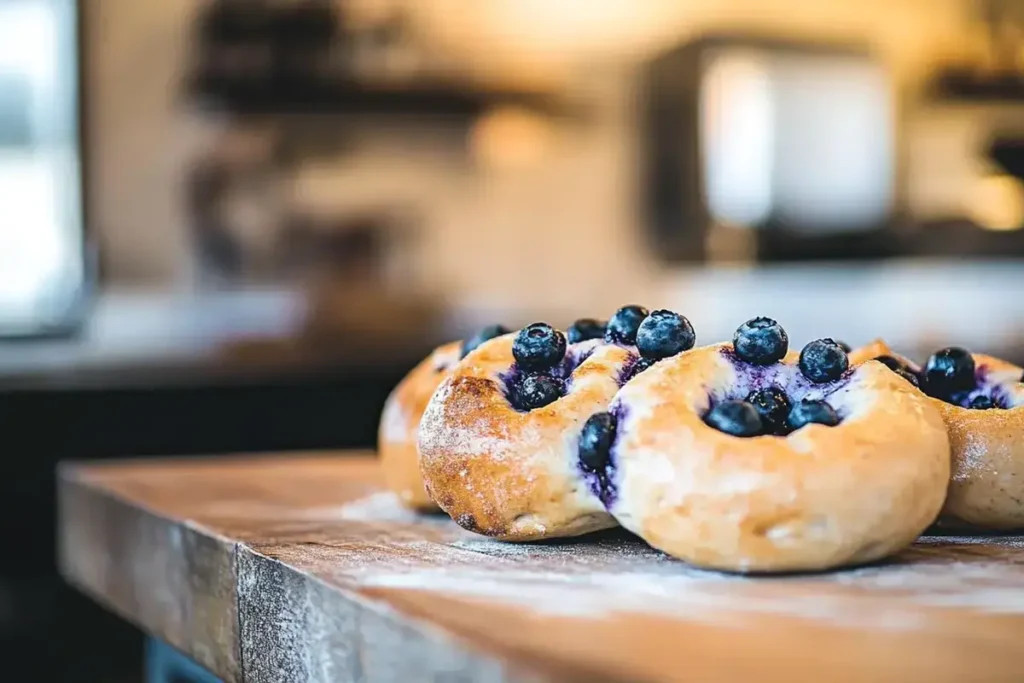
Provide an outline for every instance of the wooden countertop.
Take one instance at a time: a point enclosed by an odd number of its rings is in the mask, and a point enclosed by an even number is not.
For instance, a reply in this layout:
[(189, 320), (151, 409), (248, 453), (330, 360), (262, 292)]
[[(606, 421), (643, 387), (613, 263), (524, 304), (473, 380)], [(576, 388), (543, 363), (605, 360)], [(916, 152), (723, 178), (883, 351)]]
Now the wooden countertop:
[(61, 567), (65, 578), (103, 604), (186, 653), (228, 681), (628, 681), (1020, 681), (1024, 661), (1024, 537), (926, 537), (889, 563), (829, 574), (747, 578), (697, 571), (662, 555), (621, 531), (566, 542), (514, 545), (491, 541), (461, 530), (444, 517), (422, 517), (405, 511), (383, 490), (375, 461), (364, 454), (335, 454), (69, 465), (59, 471)]

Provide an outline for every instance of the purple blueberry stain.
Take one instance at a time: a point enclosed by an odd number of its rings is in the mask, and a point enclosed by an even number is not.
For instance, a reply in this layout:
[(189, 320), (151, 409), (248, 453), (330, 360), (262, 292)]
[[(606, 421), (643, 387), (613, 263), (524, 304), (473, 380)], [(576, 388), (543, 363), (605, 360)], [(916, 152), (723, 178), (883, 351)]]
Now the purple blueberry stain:
[(653, 364), (645, 359), (628, 347), (623, 347), (629, 349), (629, 356), (621, 368), (617, 378), (617, 382), (620, 388), (636, 376), (648, 368)]
[(578, 444), (577, 469), (590, 490), (608, 510), (612, 507), (617, 497), (616, 473), (618, 460), (617, 447), (621, 439), (628, 410), (620, 402), (614, 402), (606, 413), (597, 413), (589, 419), (581, 431)]
[(988, 366), (982, 365), (976, 368), (974, 376), (975, 386), (970, 390), (956, 393), (947, 397), (940, 397), (946, 402), (964, 408), (977, 408), (982, 405), (1002, 409), (1009, 408), (1013, 401), (1006, 386), (993, 378)]
[[(774, 388), (782, 391), (794, 406), (804, 401), (826, 401), (843, 397), (857, 368), (849, 368), (834, 380), (820, 383), (812, 381), (803, 375), (798, 366), (778, 362), (768, 365), (758, 365), (746, 362), (738, 356), (732, 348), (725, 347), (720, 352), (734, 368), (735, 380), (722, 391), (709, 392), (707, 409), (705, 415), (713, 411), (715, 407), (728, 401), (745, 401), (756, 392)], [(841, 399), (833, 407), (841, 420), (847, 416)]]
[(968, 409), (1008, 409), (1014, 407), (1014, 400), (1012, 382), (1002, 381), (996, 378), (989, 367), (985, 365), (980, 365), (975, 368), (972, 387), (963, 391), (954, 392), (950, 395), (944, 395), (940, 392), (930, 391), (930, 395), (949, 404)]
[(721, 352), (733, 365), (736, 375), (736, 381), (721, 395), (714, 395), (710, 397), (713, 403), (728, 400), (745, 400), (752, 392), (772, 387), (781, 388), (794, 403), (805, 399), (812, 400), (821, 400), (845, 388), (856, 371), (856, 368), (850, 368), (837, 379), (826, 383), (815, 383), (803, 376), (798, 367), (789, 364), (777, 363), (770, 365), (752, 365), (740, 359), (731, 349), (725, 348)]
[[(570, 346), (561, 361), (542, 373), (563, 383), (564, 387), (563, 396), (569, 393), (572, 389), (573, 372), (593, 354), (599, 344), (597, 340), (588, 340)], [(527, 412), (520, 404), (518, 397), (518, 391), (527, 375), (532, 374), (523, 370), (517, 362), (513, 361), (507, 370), (498, 374), (505, 397), (515, 409), (521, 412)]]

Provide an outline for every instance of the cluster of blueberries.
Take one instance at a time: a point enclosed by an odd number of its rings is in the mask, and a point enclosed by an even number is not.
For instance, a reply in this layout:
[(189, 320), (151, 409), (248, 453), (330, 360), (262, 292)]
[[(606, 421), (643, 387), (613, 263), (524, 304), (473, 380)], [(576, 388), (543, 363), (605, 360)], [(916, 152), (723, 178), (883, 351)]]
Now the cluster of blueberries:
[(606, 323), (590, 318), (576, 320), (564, 334), (545, 323), (534, 323), (520, 330), (513, 341), (512, 351), (519, 374), (518, 379), (510, 388), (510, 400), (515, 408), (528, 411), (547, 406), (565, 394), (565, 380), (551, 371), (564, 361), (568, 345), (594, 339), (603, 339), (608, 342), (636, 346), (641, 357), (633, 368), (634, 374), (648, 367), (659, 360), (692, 348), (695, 342), (695, 335), (691, 324), (685, 317), (667, 310), (648, 311), (640, 306), (631, 305), (620, 308)]
[(985, 395), (979, 395), (969, 399), (968, 396), (977, 386), (975, 362), (970, 352), (960, 347), (947, 347), (931, 355), (920, 374), (897, 358), (885, 355), (873, 359), (882, 363), (914, 385), (919, 387), (930, 396), (949, 403), (974, 409), (985, 410), (1000, 407), (994, 399)]
[[(640, 306), (627, 306), (618, 310), (608, 323), (603, 338), (610, 342), (636, 346), (640, 356), (629, 372), (634, 376), (650, 367), (659, 360), (671, 357), (693, 348), (696, 338), (693, 328), (688, 319), (672, 311), (660, 310), (649, 312)], [(600, 412), (591, 416), (583, 426), (578, 444), (578, 455), (581, 469), (604, 478), (611, 448), (614, 441), (618, 422), (616, 416), (609, 412)]]
[[(565, 334), (540, 321), (518, 331), (512, 349), (518, 371), (508, 393), (511, 403), (519, 410), (529, 411), (549, 405), (565, 394), (565, 379), (556, 370), (564, 361), (568, 345), (594, 339), (636, 347), (641, 356), (630, 370), (631, 377), (659, 361), (692, 348), (695, 342), (694, 328), (685, 317), (668, 310), (649, 311), (643, 307), (634, 305), (620, 307), (607, 322), (585, 317), (573, 323)], [(752, 392), (745, 400), (728, 400), (717, 403), (704, 417), (706, 424), (733, 436), (786, 435), (808, 424), (838, 425), (840, 418), (826, 401), (804, 399), (794, 403), (781, 388), (772, 386)], [(933, 397), (977, 410), (999, 407), (989, 396), (976, 396), (968, 402), (965, 397), (976, 388), (975, 364), (970, 353), (955, 346), (934, 353), (920, 373), (893, 356), (880, 356), (875, 359)], [(778, 362), (788, 353), (788, 334), (775, 320), (760, 316), (744, 323), (733, 335), (734, 356), (753, 365), (767, 366)], [(818, 339), (807, 344), (799, 355), (799, 370), (804, 377), (817, 385), (837, 380), (849, 369), (848, 346), (832, 339)], [(608, 448), (614, 439), (616, 417), (604, 411), (593, 415), (585, 424), (580, 438), (580, 459), (585, 469), (599, 470), (606, 461)], [(488, 340), (511, 332), (504, 325), (490, 325), (462, 344), (462, 358)]]
[[(740, 437), (751, 437), (761, 435), (784, 435), (812, 423), (833, 426), (839, 423), (839, 416), (829, 404), (823, 401), (806, 399), (793, 403), (780, 387), (772, 386), (754, 391), (743, 400), (728, 400), (717, 403), (705, 416), (705, 423), (721, 432)], [(746, 322), (734, 333), (733, 346), (736, 357), (750, 364), (764, 366), (776, 363), (787, 354), (789, 341), (785, 330), (775, 321), (769, 318), (759, 317)], [(808, 343), (802, 350), (799, 357), (799, 368), (804, 377), (816, 384), (828, 383), (839, 379), (849, 369), (848, 346), (831, 339), (820, 339)]]
[(975, 362), (972, 356), (967, 350), (957, 347), (947, 347), (930, 356), (923, 371), (920, 384), (925, 392), (932, 397), (957, 405), (965, 405), (970, 408), (986, 410), (998, 407), (991, 397), (980, 395), (967, 402), (967, 395), (977, 387)]

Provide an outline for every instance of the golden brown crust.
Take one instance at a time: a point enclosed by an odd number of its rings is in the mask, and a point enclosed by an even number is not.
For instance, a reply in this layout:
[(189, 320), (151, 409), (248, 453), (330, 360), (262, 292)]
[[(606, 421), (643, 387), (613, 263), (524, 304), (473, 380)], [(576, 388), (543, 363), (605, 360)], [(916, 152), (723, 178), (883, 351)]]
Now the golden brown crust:
[(848, 355), (850, 366), (859, 365), (869, 360), (882, 356), (892, 356), (898, 358), (902, 358), (893, 352), (893, 351), (883, 339), (878, 338), (865, 345), (852, 350)]
[(974, 410), (952, 405), (937, 399), (930, 399), (942, 415), (948, 431), (952, 450), (952, 475), (942, 517), (952, 525), (958, 522), (984, 529), (1011, 530), (1024, 528), (1024, 388), (1019, 381), (1024, 370), (1018, 366), (990, 356), (973, 354), (976, 367), (987, 374), (989, 380), (1005, 388), (1013, 407), (1006, 409)]
[[(943, 417), (951, 446), (951, 478), (945, 503), (940, 515), (943, 525), (953, 528), (972, 528), (999, 530), (1014, 530), (1024, 528), (1024, 386), (1019, 381), (1024, 371), (1018, 366), (988, 355), (972, 354), (977, 369), (984, 373), (989, 382), (1000, 386), (1011, 404), (1010, 409), (974, 410), (960, 407), (935, 398), (928, 398)], [(851, 359), (865, 360), (882, 355), (892, 355), (916, 369), (916, 365), (907, 359), (894, 353), (883, 340), (876, 341), (851, 353)]]
[[(949, 446), (942, 419), (935, 407), (905, 380), (878, 363), (866, 363), (854, 369), (847, 382), (827, 398), (845, 418), (836, 428), (812, 424), (784, 437), (765, 436), (741, 439), (716, 431), (701, 420), (709, 405), (709, 392), (721, 393), (741, 382), (735, 363), (723, 353), (731, 343), (700, 348), (656, 365), (624, 386), (613, 405), (622, 415), (613, 454), (617, 495), (610, 509), (621, 524), (661, 550), (699, 566), (734, 571), (768, 572), (824, 569), (871, 561), (888, 555), (911, 543), (936, 517), (943, 502), (949, 475)], [(795, 365), (796, 357), (791, 353), (781, 365)]]
[(577, 467), (576, 444), (582, 426), (592, 414), (604, 410), (618, 389), (618, 376), (635, 355), (628, 349), (593, 341), (570, 346), (569, 354), (592, 352), (573, 372), (568, 393), (550, 405), (528, 412), (517, 412), (506, 399), (501, 375), (513, 365), (511, 334), (485, 342), (457, 365), (451, 377), (443, 382), (428, 405), (421, 426), (419, 443), (421, 468), (429, 495), (460, 525), (477, 533), (508, 540), (521, 541), (573, 536), (616, 525), (581, 477)]
[(418, 460), (417, 445), (420, 421), (427, 404), (434, 392), (458, 361), (462, 346), (462, 342), (452, 342), (438, 348), (414, 368), (395, 388), (386, 401), (378, 431), (378, 450), (386, 483), (399, 497), (406, 506), (419, 511), (437, 511), (437, 506), (429, 496), (423, 484)]

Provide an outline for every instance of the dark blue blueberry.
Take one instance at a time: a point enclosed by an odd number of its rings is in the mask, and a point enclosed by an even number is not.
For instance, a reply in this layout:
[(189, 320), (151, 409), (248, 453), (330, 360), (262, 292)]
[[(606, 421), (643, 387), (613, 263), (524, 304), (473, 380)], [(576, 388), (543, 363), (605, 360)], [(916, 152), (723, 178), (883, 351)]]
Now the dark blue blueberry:
[(550, 404), (559, 399), (564, 394), (564, 385), (561, 380), (545, 375), (528, 375), (523, 378), (521, 384), (515, 389), (515, 396), (517, 407), (526, 411), (537, 409)]
[(938, 398), (947, 398), (958, 392), (969, 391), (975, 387), (975, 363), (970, 353), (964, 349), (957, 347), (948, 347), (937, 352), (928, 359), (923, 374), (924, 382), (927, 393)]
[(762, 421), (766, 433), (779, 433), (784, 431), (787, 418), (791, 408), (791, 404), (785, 392), (776, 386), (769, 387), (752, 392), (746, 399), (757, 411)]
[(748, 321), (736, 330), (733, 339), (734, 349), (738, 357), (747, 362), (760, 365), (768, 365), (778, 361), (787, 354), (789, 341), (785, 330), (774, 320), (762, 316)]
[(637, 359), (633, 367), (633, 372), (634, 376), (645, 371), (654, 365), (658, 360), (642, 357)]
[(904, 368), (895, 370), (896, 374), (897, 374), (910, 383), (915, 387), (920, 387), (920, 382), (918, 376), (914, 372), (909, 369)]
[(568, 329), (566, 335), (570, 344), (593, 339), (599, 339), (603, 338), (606, 332), (606, 324), (600, 321), (590, 318), (576, 320)]
[(983, 395), (978, 395), (970, 403), (970, 409), (985, 410), (996, 408), (996, 405), (992, 399)]
[(567, 345), (565, 335), (545, 323), (534, 323), (520, 330), (513, 342), (512, 351), (516, 361), (521, 369), (527, 372), (540, 372), (551, 368), (562, 361), (565, 356)]
[(840, 340), (837, 340), (837, 344), (848, 354), (850, 353), (852, 349), (851, 348), (848, 344)]
[(635, 344), (638, 330), (643, 321), (648, 316), (648, 310), (642, 306), (630, 305), (618, 309), (607, 324), (606, 339), (611, 342), (631, 345)]
[(641, 357), (635, 360), (631, 365), (626, 368), (626, 372), (624, 373), (622, 383), (628, 382), (630, 380), (651, 367), (658, 361)]
[(636, 345), (639, 352), (644, 358), (656, 360), (670, 357), (693, 348), (695, 341), (695, 334), (692, 326), (687, 318), (671, 311), (665, 310), (656, 310), (648, 315), (641, 324), (636, 335)]
[(846, 353), (838, 343), (831, 339), (820, 339), (808, 343), (802, 350), (799, 357), (799, 368), (805, 377), (815, 383), (825, 383), (839, 379), (849, 366), (849, 361)]
[(608, 412), (601, 412), (593, 415), (586, 421), (581, 432), (578, 447), (578, 455), (582, 469), (589, 472), (599, 473), (604, 471), (608, 463), (611, 446), (614, 441), (617, 424), (616, 418)]
[(892, 356), (886, 355), (875, 357), (874, 359), (889, 368), (890, 370), (897, 371), (905, 368), (904, 364), (898, 359)]
[(469, 353), (485, 342), (502, 335), (510, 333), (512, 331), (500, 324), (485, 326), (479, 332), (463, 343), (461, 358), (465, 358)]
[(839, 423), (839, 418), (836, 412), (830, 405), (823, 401), (803, 399), (792, 407), (787, 418), (787, 428), (793, 432), (808, 424), (820, 424), (833, 427)]
[(763, 424), (759, 414), (755, 407), (748, 402), (737, 400), (729, 400), (718, 404), (706, 415), (705, 420), (706, 424), (724, 433), (739, 437), (750, 437), (760, 435), (763, 431)]
[(901, 360), (889, 355), (883, 355), (874, 358), (873, 360), (878, 361), (916, 387), (919, 387), (919, 379), (913, 370)]

